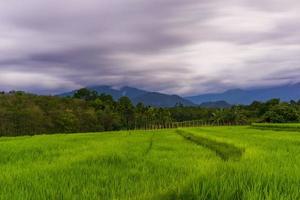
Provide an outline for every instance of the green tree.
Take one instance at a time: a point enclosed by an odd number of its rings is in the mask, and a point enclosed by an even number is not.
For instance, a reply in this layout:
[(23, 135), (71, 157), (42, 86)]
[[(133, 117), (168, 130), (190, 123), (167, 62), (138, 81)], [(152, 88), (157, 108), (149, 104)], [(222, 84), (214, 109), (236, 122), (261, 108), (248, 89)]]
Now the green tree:
[(119, 117), (118, 113), (113, 112), (109, 107), (107, 107), (103, 110), (101, 110), (97, 111), (98, 118), (100, 123), (103, 127), (103, 130), (108, 131), (118, 130), (120, 127), (120, 115)]
[(120, 98), (118, 102), (118, 110), (120, 113), (121, 117), (121, 121), (122, 127), (126, 128), (127, 129), (132, 129), (134, 126), (134, 117), (135, 119), (134, 112), (134, 108), (131, 101), (128, 97), (124, 96)]
[(87, 101), (94, 100), (96, 99), (98, 95), (96, 91), (92, 91), (86, 88), (82, 88), (82, 89), (77, 90), (73, 96), (75, 98), (82, 99)]

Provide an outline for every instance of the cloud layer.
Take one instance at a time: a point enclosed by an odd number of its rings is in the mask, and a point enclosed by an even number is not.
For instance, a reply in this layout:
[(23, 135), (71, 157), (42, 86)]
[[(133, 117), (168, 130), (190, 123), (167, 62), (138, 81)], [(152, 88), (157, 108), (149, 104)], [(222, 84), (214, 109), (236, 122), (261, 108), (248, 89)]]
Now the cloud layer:
[(20, 89), (44, 93), (53, 93), (89, 85), (103, 84), (117, 86), (129, 85), (150, 90), (186, 95), (207, 92), (221, 91), (226, 89), (239, 87), (244, 88), (266, 86), (300, 81), (300, 3), (296, 0), (288, 0), (284, 2), (280, 0), (230, 0), (226, 1), (218, 0), (109, 0), (68, 0), (64, 1), (54, 0), (27, 0), (26, 3), (18, 0), (0, 1), (0, 90)]

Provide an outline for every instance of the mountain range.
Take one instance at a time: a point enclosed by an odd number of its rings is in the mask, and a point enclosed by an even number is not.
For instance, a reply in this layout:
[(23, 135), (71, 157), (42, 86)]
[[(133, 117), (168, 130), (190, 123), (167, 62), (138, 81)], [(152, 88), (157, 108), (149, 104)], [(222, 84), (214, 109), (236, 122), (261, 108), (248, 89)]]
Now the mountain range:
[(228, 103), (233, 105), (238, 104), (243, 104), (245, 105), (250, 104), (254, 101), (261, 101), (263, 102), (273, 98), (278, 98), (283, 101), (298, 100), (300, 99), (300, 83), (296, 84), (288, 84), (284, 85), (265, 88), (253, 89), (246, 90), (238, 89), (234, 89), (226, 91), (222, 93), (201, 94), (201, 95), (187, 97), (185, 98), (189, 100), (196, 104), (200, 104), (206, 102), (226, 101)]
[[(295, 84), (290, 84), (284, 85), (265, 88), (242, 90), (244, 89), (234, 89), (219, 93), (200, 94), (195, 96), (183, 97), (176, 95), (172, 95), (155, 92), (151, 92), (128, 86), (117, 89), (110, 86), (100, 85), (102, 86), (91, 86), (86, 88), (96, 91), (99, 93), (103, 93), (111, 95), (117, 101), (120, 97), (125, 96), (129, 97), (134, 104), (141, 102), (146, 105), (158, 107), (172, 107), (178, 104), (185, 106), (198, 106), (210, 108), (226, 108), (232, 105), (241, 104), (245, 105), (250, 104), (254, 101), (261, 101), (263, 102), (273, 98), (278, 98), (283, 101), (298, 100), (300, 99), (300, 83)], [(72, 96), (76, 91), (72, 91), (66, 93), (60, 94), (57, 96)]]
[[(103, 93), (108, 94), (112, 96), (114, 100), (118, 100), (120, 97), (125, 96), (129, 97), (134, 104), (141, 102), (145, 104), (143, 105), (158, 107), (172, 107), (176, 105), (176, 104), (180, 104), (184, 106), (196, 106), (195, 104), (188, 100), (177, 95), (171, 95), (155, 92), (150, 92), (148, 91), (126, 86), (119, 89), (116, 89), (110, 86), (89, 86), (88, 89), (93, 90), (99, 93)], [(75, 91), (68, 92), (66, 93), (60, 94), (57, 96), (73, 96), (76, 91), (75, 89)]]

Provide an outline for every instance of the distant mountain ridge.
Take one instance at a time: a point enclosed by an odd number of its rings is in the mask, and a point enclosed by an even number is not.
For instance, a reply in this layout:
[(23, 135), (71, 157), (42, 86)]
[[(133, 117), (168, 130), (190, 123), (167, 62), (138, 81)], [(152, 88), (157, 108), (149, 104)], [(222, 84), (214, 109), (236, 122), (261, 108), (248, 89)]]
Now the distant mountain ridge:
[(196, 106), (196, 105), (189, 101), (177, 95), (168, 95), (160, 93), (154, 92), (148, 92), (133, 99), (133, 102), (136, 104), (140, 102), (142, 102), (146, 105), (157, 107), (172, 107), (176, 105), (180, 104), (184, 106)]
[[(273, 98), (279, 98), (283, 101), (298, 100), (300, 99), (300, 83), (295, 84), (289, 84), (285, 85), (266, 88), (244, 90), (240, 89), (233, 89), (220, 93), (201, 94), (201, 95), (186, 97), (184, 98), (180, 96), (176, 95), (171, 95), (155, 92), (151, 92), (132, 87), (123, 87), (119, 89), (114, 89), (113, 87), (105, 85), (95, 86), (86, 87), (99, 93), (103, 93), (111, 95), (116, 101), (123, 96), (127, 96), (131, 99), (133, 103), (138, 104), (136, 103), (141, 102), (147, 105), (158, 107), (172, 107), (177, 104), (181, 104), (185, 106), (200, 106), (205, 107), (224, 108), (232, 106), (230, 105), (243, 104), (245, 105), (250, 104), (254, 101), (260, 101), (264, 102)], [(72, 91), (66, 93), (60, 94), (57, 96), (72, 96), (76, 91)]]
[[(120, 97), (125, 96), (129, 97), (135, 105), (141, 101), (144, 105), (158, 107), (172, 107), (176, 105), (176, 104), (180, 104), (184, 106), (196, 106), (194, 103), (177, 95), (171, 95), (155, 92), (150, 92), (148, 91), (126, 86), (119, 89), (114, 89), (113, 87), (105, 85), (100, 85), (102, 86), (91, 86), (87, 87), (88, 89), (93, 90), (99, 93), (103, 93), (111, 95), (117, 101)], [(69, 96), (73, 96), (76, 91), (77, 90), (69, 92), (60, 94), (57, 96), (62, 96), (66, 97)]]
[[(132, 98), (136, 98), (137, 96), (142, 95), (148, 92), (148, 91), (141, 90), (136, 88), (128, 87), (127, 86), (120, 89), (114, 89), (113, 87), (106, 85), (101, 85), (99, 86), (88, 86), (87, 88), (94, 91), (98, 92), (100, 94), (102, 93), (111, 95), (113, 98), (113, 99), (117, 100), (121, 97), (123, 96), (127, 96), (132, 99)], [(76, 91), (76, 90), (73, 91), (64, 93), (57, 95), (60, 96), (73, 96)]]
[(295, 84), (289, 84), (285, 85), (266, 88), (256, 89), (251, 89), (247, 90), (237, 89), (229, 90), (222, 93), (213, 93), (187, 97), (185, 98), (196, 104), (200, 104), (206, 102), (225, 101), (232, 105), (239, 104), (246, 104), (244, 105), (250, 104), (254, 101), (265, 101), (269, 100), (273, 98), (278, 98), (283, 101), (298, 100), (300, 99), (300, 83)]

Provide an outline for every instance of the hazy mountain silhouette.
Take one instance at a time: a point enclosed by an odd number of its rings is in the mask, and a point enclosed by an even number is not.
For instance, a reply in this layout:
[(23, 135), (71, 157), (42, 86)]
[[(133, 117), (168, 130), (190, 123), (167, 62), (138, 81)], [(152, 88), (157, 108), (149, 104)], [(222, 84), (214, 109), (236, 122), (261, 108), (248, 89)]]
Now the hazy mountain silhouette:
[[(184, 106), (195, 106), (195, 104), (188, 100), (181, 97), (177, 95), (171, 95), (160, 93), (155, 92), (151, 92), (127, 86), (119, 89), (114, 89), (113, 87), (105, 85), (102, 85), (98, 86), (90, 86), (86, 88), (96, 91), (100, 94), (101, 93), (109, 94), (110, 95), (116, 100), (123, 96), (126, 96), (130, 98), (134, 104), (141, 102), (146, 105), (150, 106), (161, 107), (172, 107), (176, 105), (177, 104), (181, 104)], [(73, 96), (76, 91), (77, 90), (69, 92), (57, 95), (60, 96)]]
[(291, 84), (273, 87), (257, 89), (251, 89), (247, 90), (237, 89), (229, 90), (225, 92), (221, 93), (202, 94), (200, 95), (187, 97), (185, 98), (189, 100), (196, 104), (200, 104), (204, 102), (226, 101), (230, 104), (249, 104), (256, 100), (257, 101), (266, 101), (273, 98), (279, 98), (283, 101), (298, 100), (300, 99), (300, 83), (296, 84)]

